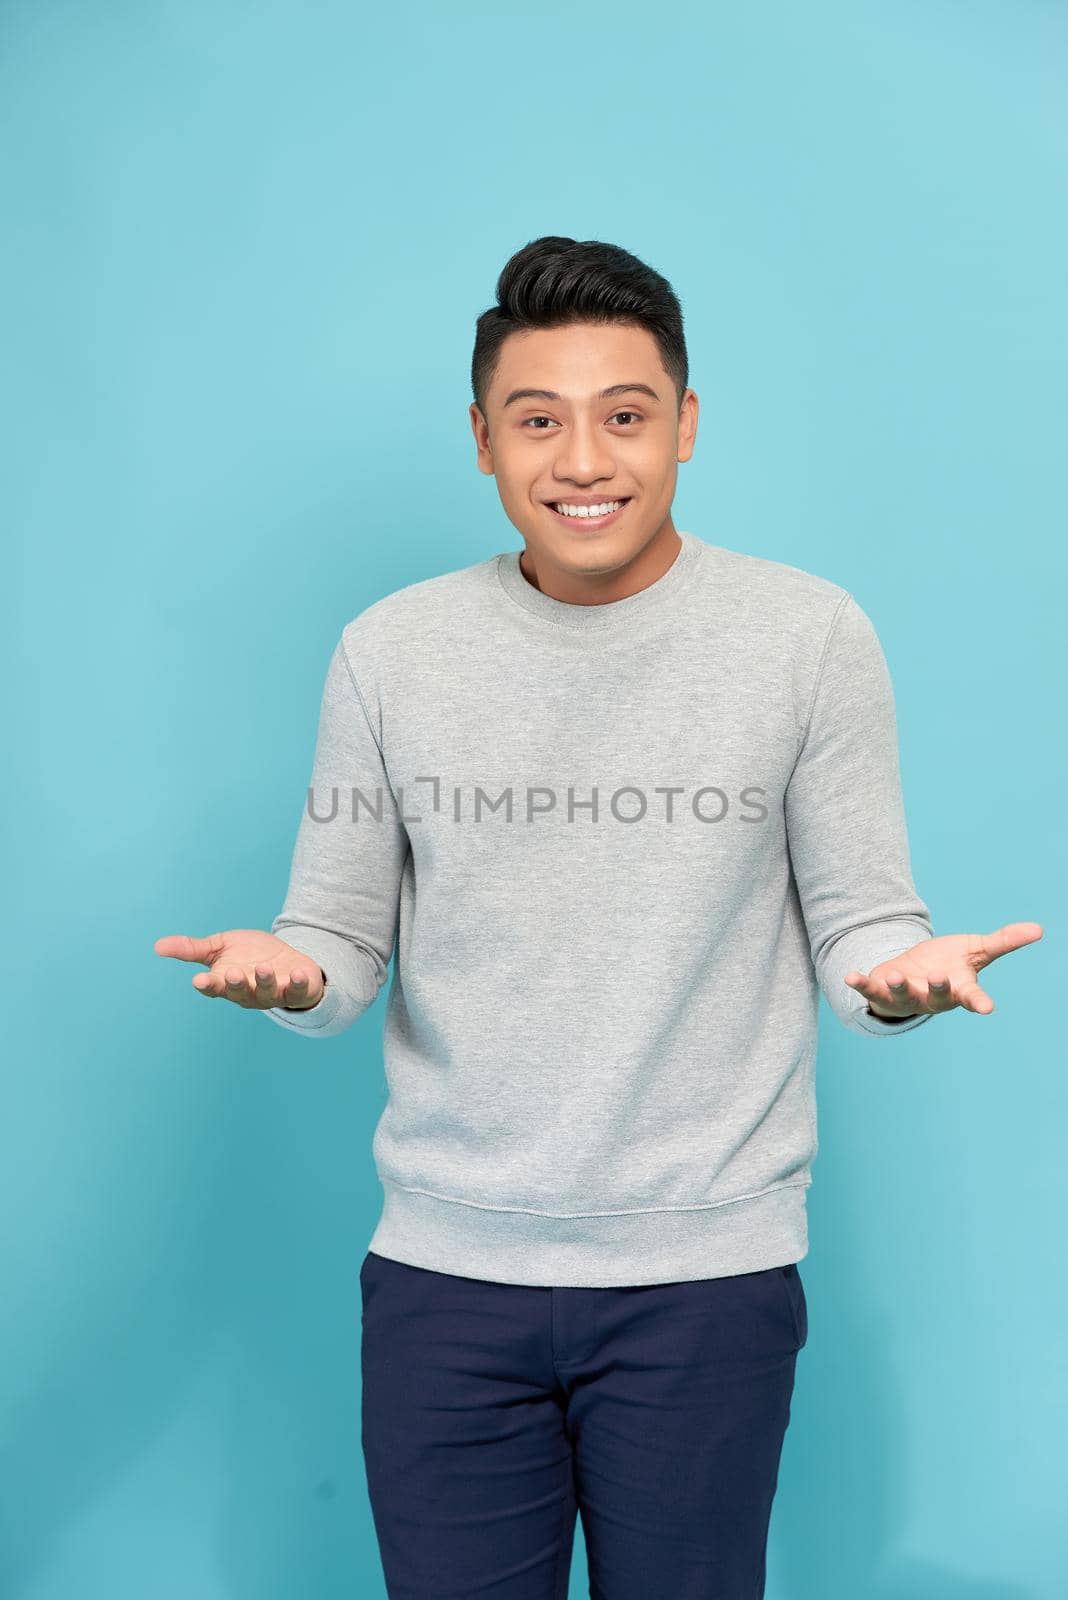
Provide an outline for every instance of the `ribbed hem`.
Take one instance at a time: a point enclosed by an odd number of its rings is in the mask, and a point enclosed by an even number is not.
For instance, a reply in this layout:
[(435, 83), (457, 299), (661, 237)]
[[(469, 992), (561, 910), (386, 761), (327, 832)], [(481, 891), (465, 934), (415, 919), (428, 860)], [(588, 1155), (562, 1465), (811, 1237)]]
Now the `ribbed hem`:
[(695, 1280), (761, 1270), (802, 1260), (808, 1249), (806, 1194), (811, 1178), (712, 1206), (562, 1217), (527, 1211), (493, 1209), (450, 1200), (383, 1181), (384, 1207), (368, 1248), (378, 1255), (429, 1270), (488, 1281), (551, 1287), (620, 1287)]
[(617, 627), (625, 622), (632, 624), (676, 596), (690, 580), (705, 549), (704, 542), (691, 533), (678, 531), (681, 546), (671, 566), (657, 580), (633, 594), (615, 601), (585, 605), (561, 601), (540, 591), (524, 576), (520, 567), (520, 551), (503, 552), (496, 559), (497, 576), (505, 593), (526, 611), (552, 624), (576, 630), (595, 631)]

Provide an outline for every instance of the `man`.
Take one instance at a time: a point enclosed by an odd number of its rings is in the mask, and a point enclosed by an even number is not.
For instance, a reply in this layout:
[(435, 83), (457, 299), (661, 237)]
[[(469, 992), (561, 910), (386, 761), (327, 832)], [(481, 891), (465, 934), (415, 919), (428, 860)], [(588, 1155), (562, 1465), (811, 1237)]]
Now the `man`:
[(992, 1011), (977, 974), (994, 958), (1042, 937), (1034, 922), (938, 938), (911, 880), (889, 675), (872, 623), (849, 593), (823, 577), (677, 533), (671, 515), (678, 463), (691, 459), (698, 424), (677, 297), (661, 275), (616, 246), (549, 236), (526, 245), (503, 269), (495, 306), (478, 319), (470, 413), (480, 471), (490, 474), (525, 547), (386, 595), (345, 626), (327, 671), (308, 807), (300, 822), (286, 903), (271, 928), (159, 940), (158, 953), (208, 966), (192, 983), (310, 1038), (338, 1035), (375, 1001), (397, 950), (384, 1033), (390, 1099), (373, 1138), (385, 1206), (363, 1265), (363, 1440), (371, 1501), (390, 1596), (560, 1600), (566, 1596), (575, 1517), (581, 1513), (594, 1591), (608, 1600), (747, 1600), (763, 1594), (767, 1531), (807, 1310), (797, 1262), (807, 1253), (805, 1193), (817, 1148), (814, 1067), (819, 992), (848, 1029), (867, 1036), (903, 1035), (950, 1009)]

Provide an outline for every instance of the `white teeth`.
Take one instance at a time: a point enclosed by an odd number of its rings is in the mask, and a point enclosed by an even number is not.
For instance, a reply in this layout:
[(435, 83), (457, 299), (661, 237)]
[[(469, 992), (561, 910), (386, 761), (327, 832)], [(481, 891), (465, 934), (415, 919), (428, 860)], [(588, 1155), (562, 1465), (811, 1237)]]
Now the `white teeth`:
[(620, 500), (608, 502), (593, 506), (573, 506), (566, 503), (556, 503), (553, 508), (561, 514), (583, 518), (587, 517), (605, 515), (621, 507), (625, 502)]

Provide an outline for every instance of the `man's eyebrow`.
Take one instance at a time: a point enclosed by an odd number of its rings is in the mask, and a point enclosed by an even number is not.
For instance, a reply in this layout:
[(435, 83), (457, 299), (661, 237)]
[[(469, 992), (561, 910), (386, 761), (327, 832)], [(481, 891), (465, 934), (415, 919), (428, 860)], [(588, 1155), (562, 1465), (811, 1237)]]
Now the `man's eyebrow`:
[[(647, 395), (657, 402), (660, 398), (654, 389), (645, 383), (633, 382), (616, 384), (600, 391), (595, 398), (601, 400), (630, 392), (638, 392)], [(529, 388), (521, 388), (511, 391), (503, 403), (502, 409), (519, 399), (542, 399), (550, 401), (558, 401), (563, 398), (559, 393), (547, 389)]]

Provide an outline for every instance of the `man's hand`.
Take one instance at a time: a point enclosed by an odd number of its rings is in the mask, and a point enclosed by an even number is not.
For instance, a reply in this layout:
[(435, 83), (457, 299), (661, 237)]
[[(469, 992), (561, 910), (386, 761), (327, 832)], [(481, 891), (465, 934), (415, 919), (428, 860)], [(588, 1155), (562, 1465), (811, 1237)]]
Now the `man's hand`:
[(282, 1006), (292, 1009), (309, 1009), (319, 1002), (325, 990), (325, 977), (317, 963), (266, 931), (237, 929), (202, 937), (176, 935), (160, 937), (153, 946), (157, 954), (208, 966), (211, 971), (193, 976), (193, 987), (208, 997), (223, 997), (247, 1009), (266, 1009)]
[(845, 975), (845, 982), (864, 995), (873, 1014), (884, 1019), (902, 1019), (916, 1014), (944, 1012), (959, 1006), (981, 1015), (994, 1011), (994, 1002), (976, 980), (977, 973), (998, 957), (1041, 939), (1044, 930), (1035, 922), (1019, 922), (1003, 926), (989, 935), (967, 934), (949, 935), (923, 940), (906, 952), (878, 965), (866, 976), (854, 969)]

